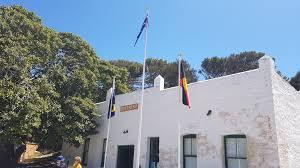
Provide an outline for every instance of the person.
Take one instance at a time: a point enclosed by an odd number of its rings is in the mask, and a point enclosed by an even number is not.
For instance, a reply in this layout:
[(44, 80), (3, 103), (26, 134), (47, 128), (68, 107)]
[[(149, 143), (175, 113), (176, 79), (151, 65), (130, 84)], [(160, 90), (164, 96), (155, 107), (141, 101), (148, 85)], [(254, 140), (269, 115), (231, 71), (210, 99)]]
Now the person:
[(72, 167), (73, 168), (82, 168), (81, 163), (81, 158), (78, 156), (77, 156), (73, 159), (75, 159), (74, 163)]

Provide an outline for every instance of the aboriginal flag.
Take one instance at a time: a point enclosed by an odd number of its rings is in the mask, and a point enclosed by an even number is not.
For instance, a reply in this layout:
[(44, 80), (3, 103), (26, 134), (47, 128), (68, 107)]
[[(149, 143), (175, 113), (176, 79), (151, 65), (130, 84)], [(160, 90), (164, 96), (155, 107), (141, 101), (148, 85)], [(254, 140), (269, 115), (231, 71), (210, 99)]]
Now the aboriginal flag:
[(181, 88), (182, 94), (181, 93), (182, 99), (182, 103), (190, 108), (191, 107), (190, 104), (190, 100), (188, 90), (187, 81), (184, 70), (183, 62), (181, 61), (180, 60), (179, 67), (179, 83)]

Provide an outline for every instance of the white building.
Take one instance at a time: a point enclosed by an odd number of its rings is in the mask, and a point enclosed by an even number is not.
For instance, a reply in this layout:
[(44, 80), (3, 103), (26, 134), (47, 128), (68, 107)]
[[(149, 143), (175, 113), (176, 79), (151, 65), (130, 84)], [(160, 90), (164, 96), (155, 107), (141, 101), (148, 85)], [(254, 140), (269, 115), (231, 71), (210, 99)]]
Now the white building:
[[(300, 94), (276, 73), (273, 60), (269, 57), (265, 56), (259, 60), (259, 68), (257, 69), (218, 78), (188, 84), (191, 102), (191, 110), (179, 102), (179, 87), (164, 89), (164, 80), (160, 75), (154, 80), (154, 88), (145, 89), (140, 163), (142, 168), (154, 168), (156, 163), (158, 168), (176, 168), (178, 159), (178, 138), (180, 133), (180, 156), (181, 168), (283, 168), (300, 168)], [(136, 163), (136, 150), (140, 110), (138, 106), (140, 102), (140, 91), (116, 96), (116, 115), (111, 120), (111, 125), (107, 156), (107, 168), (132, 168)], [(100, 168), (104, 149), (103, 149), (107, 128), (107, 118), (105, 113), (100, 119), (99, 134), (90, 137), (85, 146), (77, 148), (64, 144), (63, 153), (72, 163), (74, 155), (83, 156), (88, 168)], [(97, 103), (98, 110), (104, 114), (108, 109), (108, 101)], [(180, 122), (180, 131), (177, 126)]]

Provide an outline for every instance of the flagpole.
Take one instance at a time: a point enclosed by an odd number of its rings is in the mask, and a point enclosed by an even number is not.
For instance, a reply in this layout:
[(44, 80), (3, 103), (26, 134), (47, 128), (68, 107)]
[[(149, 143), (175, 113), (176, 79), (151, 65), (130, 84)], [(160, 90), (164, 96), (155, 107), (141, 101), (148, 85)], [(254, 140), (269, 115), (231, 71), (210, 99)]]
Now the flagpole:
[[(143, 71), (142, 79), (142, 83), (141, 98), (140, 116), (139, 129), (138, 139), (137, 152), (137, 161), (136, 168), (139, 168), (140, 162), (140, 156), (141, 140), (142, 129), (143, 113), (144, 96), (145, 74), (145, 71), (147, 55), (147, 43), (148, 29), (148, 25), (146, 25), (145, 36), (144, 53)], [(147, 11), (147, 18), (149, 15), (149, 11)]]
[(178, 88), (179, 94), (178, 99), (179, 97), (179, 103), (181, 103), (181, 95), (180, 80), (180, 69), (182, 57), (182, 56), (181, 52), (179, 55), (178, 53), (178, 86), (179, 90)]
[(181, 149), (180, 151), (181, 148), (181, 144), (180, 146), (181, 142), (180, 144), (181, 137), (181, 133), (180, 128), (181, 128), (180, 123), (180, 121), (178, 121), (178, 168), (181, 168), (181, 164), (180, 159), (181, 161), (180, 157), (181, 159)]
[[(177, 167), (180, 168), (181, 168), (181, 161), (180, 163), (181, 157), (181, 144), (180, 146), (181, 142), (180, 144), (181, 137), (180, 124), (180, 116), (178, 116), (178, 161), (177, 165), (178, 163)], [(181, 103), (181, 95), (180, 80), (180, 70), (182, 55), (181, 52), (178, 56), (178, 86), (179, 94), (178, 99), (179, 97), (179, 103)]]
[(105, 151), (104, 164), (104, 168), (106, 168), (107, 154), (108, 147), (109, 141), (110, 130), (111, 120), (112, 103), (112, 94), (115, 88), (115, 77), (113, 77), (113, 85), (110, 92), (110, 100), (109, 104), (108, 117), (109, 115), (108, 120), (107, 132), (106, 141)]

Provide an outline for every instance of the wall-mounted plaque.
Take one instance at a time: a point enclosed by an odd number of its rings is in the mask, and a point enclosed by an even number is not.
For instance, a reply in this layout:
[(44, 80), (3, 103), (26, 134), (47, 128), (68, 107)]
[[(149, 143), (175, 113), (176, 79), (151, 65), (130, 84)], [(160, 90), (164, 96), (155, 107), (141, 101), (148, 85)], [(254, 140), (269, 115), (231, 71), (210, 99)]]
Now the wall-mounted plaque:
[(122, 106), (120, 108), (120, 112), (125, 112), (134, 110), (138, 109), (138, 103), (134, 104), (133, 104)]

